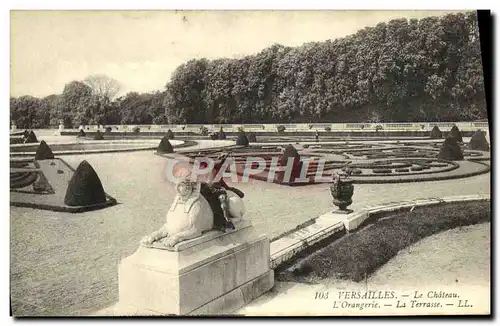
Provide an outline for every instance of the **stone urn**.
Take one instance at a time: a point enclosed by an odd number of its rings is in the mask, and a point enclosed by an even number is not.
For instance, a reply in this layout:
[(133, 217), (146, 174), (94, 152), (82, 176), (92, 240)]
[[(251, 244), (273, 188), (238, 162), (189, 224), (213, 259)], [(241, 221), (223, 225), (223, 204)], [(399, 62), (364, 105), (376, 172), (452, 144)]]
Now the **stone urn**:
[(342, 179), (338, 175), (334, 180), (330, 187), (331, 194), (333, 198), (333, 204), (340, 208), (335, 213), (349, 213), (353, 211), (346, 208), (352, 204), (352, 198), (354, 190), (353, 180), (347, 177)]

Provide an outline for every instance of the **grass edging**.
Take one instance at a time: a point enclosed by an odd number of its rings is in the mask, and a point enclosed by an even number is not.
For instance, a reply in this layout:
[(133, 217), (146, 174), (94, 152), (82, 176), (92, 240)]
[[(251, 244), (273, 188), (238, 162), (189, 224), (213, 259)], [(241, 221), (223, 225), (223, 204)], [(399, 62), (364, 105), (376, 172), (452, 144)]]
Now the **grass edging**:
[(440, 232), (458, 227), (482, 223), (490, 221), (490, 200), (480, 196), (467, 196), (462, 202), (457, 198), (443, 198), (442, 203), (431, 203), (431, 205), (421, 205), (414, 209), (406, 206), (398, 208), (393, 206), (389, 206), (389, 212), (379, 209), (373, 213), (353, 232), (329, 236), (331, 241), (325, 239), (310, 248), (306, 247), (300, 252), (276, 267), (276, 276), (279, 281), (314, 282), (326, 278), (348, 279), (358, 282), (370, 275), (396, 255), (401, 250), (426, 237)]
[[(148, 151), (153, 151), (157, 149), (158, 145), (151, 144), (151, 146), (132, 148), (110, 149), (101, 149), (95, 150), (91, 149), (87, 150), (78, 150), (58, 151), (54, 151), (54, 154), (58, 156), (71, 155), (81, 155), (96, 154), (119, 153), (129, 152)], [(181, 144), (171, 146), (175, 149), (180, 149), (197, 145), (198, 143), (194, 141), (187, 140), (183, 140)], [(36, 152), (10, 152), (10, 157), (25, 157), (34, 156)]]

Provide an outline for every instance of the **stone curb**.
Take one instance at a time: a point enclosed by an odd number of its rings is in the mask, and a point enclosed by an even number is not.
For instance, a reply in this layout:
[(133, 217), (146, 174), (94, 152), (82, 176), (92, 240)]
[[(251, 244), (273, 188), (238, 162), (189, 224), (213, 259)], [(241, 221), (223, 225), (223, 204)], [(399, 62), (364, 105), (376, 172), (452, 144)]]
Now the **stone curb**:
[(476, 195), (466, 195), (442, 197), (418, 198), (413, 200), (380, 204), (367, 206), (363, 210), (346, 214), (341, 214), (330, 212), (322, 215), (316, 219), (314, 223), (304, 228), (291, 233), (270, 243), (271, 268), (273, 269), (286, 262), (310, 246), (339, 232), (348, 232), (356, 229), (371, 216), (375, 214), (385, 213), (418, 207), (446, 203), (476, 201), (490, 200), (490, 194), (480, 194)]
[(271, 269), (273, 269), (279, 265), (287, 261), (306, 248), (338, 232), (342, 232), (345, 228), (343, 223), (340, 221), (333, 221), (325, 223), (322, 221), (317, 221), (316, 223), (294, 232), (286, 236), (270, 243)]
[[(61, 142), (47, 143), (49, 146), (54, 145), (64, 145), (87, 144), (101, 144), (112, 143), (110, 144), (117, 143), (146, 143), (157, 144), (159, 139), (111, 139), (97, 140), (80, 138), (75, 141), (67, 141)], [(38, 143), (14, 144), (9, 145), (14, 148), (21, 147), (25, 147), (30, 145), (35, 146), (41, 142), (36, 142)], [(183, 143), (183, 140), (177, 140), (181, 143), (179, 145)]]
[[(54, 154), (59, 156), (68, 155), (77, 155), (98, 154), (117, 153), (126, 152), (149, 151), (155, 150), (158, 146), (153, 146), (151, 147), (144, 147), (132, 148), (120, 149), (100, 150), (72, 151), (54, 151)], [(34, 156), (35, 152), (11, 152), (9, 156), (16, 157), (27, 157)]]
[[(120, 153), (130, 152), (147, 151), (152, 151), (157, 149), (158, 145), (152, 143), (146, 145), (142, 147), (129, 148), (113, 149), (100, 149), (78, 150), (54, 151), (54, 154), (59, 156), (70, 155), (78, 155), (97, 154)], [(10, 152), (10, 157), (28, 157), (33, 156), (36, 152)], [(175, 149), (181, 149), (192, 146), (196, 146), (196, 142), (195, 144), (187, 143), (190, 141), (179, 140), (181, 143), (171, 146)], [(55, 143), (58, 145), (69, 145), (82, 144), (84, 143)], [(120, 140), (109, 140), (111, 141), (104, 140), (104, 142), (115, 143), (120, 143)], [(99, 142), (103, 143), (103, 141), (90, 141), (86, 144), (99, 144)], [(133, 143), (129, 141), (124, 141), (127, 143)], [(141, 143), (141, 141), (136, 141), (135, 143)]]

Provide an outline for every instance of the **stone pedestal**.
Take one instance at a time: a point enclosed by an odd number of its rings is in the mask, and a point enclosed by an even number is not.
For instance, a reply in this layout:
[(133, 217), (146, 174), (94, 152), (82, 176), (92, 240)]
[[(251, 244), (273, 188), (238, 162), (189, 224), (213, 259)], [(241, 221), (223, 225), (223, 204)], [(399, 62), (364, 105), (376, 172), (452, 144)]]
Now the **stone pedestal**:
[(171, 251), (162, 249), (141, 247), (132, 255), (122, 260), (119, 266), (119, 305), (146, 315), (184, 315), (229, 314), (271, 289), (274, 284), (274, 274), (270, 267), (270, 256), (269, 239), (262, 235), (258, 235), (249, 221), (242, 220), (231, 233), (223, 233), (219, 231), (211, 231), (199, 238), (179, 243)]

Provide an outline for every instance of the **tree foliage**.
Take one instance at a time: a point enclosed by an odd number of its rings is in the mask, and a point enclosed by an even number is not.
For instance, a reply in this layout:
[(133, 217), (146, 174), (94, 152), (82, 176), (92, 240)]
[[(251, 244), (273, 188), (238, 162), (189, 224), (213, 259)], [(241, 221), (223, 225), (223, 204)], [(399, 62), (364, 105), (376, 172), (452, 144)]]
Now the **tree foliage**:
[(122, 124), (149, 124), (158, 123), (160, 124), (165, 122), (164, 108), (163, 104), (164, 100), (164, 93), (159, 92), (149, 93), (143, 93), (131, 92), (122, 97), (117, 99), (116, 106), (119, 111), (118, 114), (121, 119), (119, 123)]
[(84, 125), (92, 123), (97, 115), (97, 106), (94, 98), (92, 95), (92, 89), (87, 85), (79, 81), (73, 81), (65, 85), (60, 99), (57, 104), (57, 109), (58, 119), (63, 121), (64, 125), (69, 127), (72, 126), (78, 127), (80, 125)]
[(166, 111), (171, 121), (197, 123), (314, 122), (318, 121), (349, 122), (380, 120), (388, 122), (409, 121), (452, 121), (486, 118), (486, 110), (477, 22), (475, 12), (420, 19), (398, 19), (363, 29), (352, 35), (331, 41), (309, 43), (293, 48), (275, 44), (257, 54), (239, 59), (193, 60), (178, 67), (166, 89)]
[(42, 105), (42, 101), (35, 97), (26, 95), (16, 98), (10, 97), (10, 113), (11, 121), (19, 128), (25, 128), (23, 129), (32, 128), (38, 124), (36, 120), (36, 116), (40, 114), (40, 109)]
[(99, 101), (110, 101), (117, 95), (120, 90), (120, 84), (114, 79), (105, 75), (101, 74), (97, 74), (95, 75), (91, 75), (85, 78), (83, 82), (91, 88), (93, 95), (97, 97)]
[(61, 94), (40, 99), (30, 96), (11, 98), (11, 120), (21, 128), (56, 126), (62, 119), (67, 127), (89, 124), (137, 124), (230, 123), (345, 122), (462, 121), (483, 119), (487, 116), (477, 18), (474, 11), (420, 19), (397, 19), (360, 30), (355, 34), (333, 40), (307, 43), (297, 48), (274, 44), (258, 53), (238, 59), (193, 59), (176, 68), (164, 90), (147, 93), (131, 92), (116, 99), (120, 86), (116, 80), (104, 75), (92, 75), (81, 81), (73, 81), (66, 84)]

